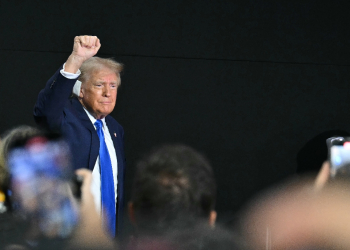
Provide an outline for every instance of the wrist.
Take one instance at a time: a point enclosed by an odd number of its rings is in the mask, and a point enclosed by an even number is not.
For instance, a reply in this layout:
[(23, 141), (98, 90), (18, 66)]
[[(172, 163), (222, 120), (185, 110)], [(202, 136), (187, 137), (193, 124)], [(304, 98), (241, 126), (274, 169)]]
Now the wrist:
[(80, 68), (82, 64), (85, 60), (82, 57), (75, 55), (72, 53), (68, 58), (65, 65), (65, 72), (71, 73), (75, 74)]

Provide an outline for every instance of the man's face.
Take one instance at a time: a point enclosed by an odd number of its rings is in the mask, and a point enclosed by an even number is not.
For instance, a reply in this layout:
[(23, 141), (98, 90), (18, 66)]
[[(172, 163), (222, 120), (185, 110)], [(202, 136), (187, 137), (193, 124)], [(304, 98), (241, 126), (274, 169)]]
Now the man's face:
[(120, 80), (120, 78), (114, 72), (109, 69), (102, 69), (93, 73), (89, 81), (83, 83), (81, 89), (80, 96), (80, 100), (83, 106), (97, 119), (101, 119), (105, 117), (112, 112), (115, 106), (117, 95), (117, 90)]

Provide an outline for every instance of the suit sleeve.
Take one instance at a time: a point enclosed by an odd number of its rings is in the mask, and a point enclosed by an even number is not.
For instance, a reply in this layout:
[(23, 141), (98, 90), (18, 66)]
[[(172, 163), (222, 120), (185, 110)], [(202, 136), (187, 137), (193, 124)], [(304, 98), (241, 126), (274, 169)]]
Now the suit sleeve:
[(56, 71), (56, 72), (48, 81), (45, 86), (40, 92), (34, 107), (34, 119), (38, 125), (52, 130), (59, 130), (64, 118), (64, 109), (68, 102), (72, 92), (73, 87), (77, 79), (71, 79), (65, 78), (60, 72), (61, 68)]

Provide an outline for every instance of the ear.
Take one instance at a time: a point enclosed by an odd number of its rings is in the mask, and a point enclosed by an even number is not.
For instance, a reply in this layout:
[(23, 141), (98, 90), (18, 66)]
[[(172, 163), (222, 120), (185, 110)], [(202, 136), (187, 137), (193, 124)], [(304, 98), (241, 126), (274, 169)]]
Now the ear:
[(209, 216), (209, 224), (211, 227), (215, 227), (216, 217), (217, 219), (217, 212), (215, 210), (211, 210)]
[(83, 88), (80, 88), (79, 97), (80, 98), (82, 99), (84, 95)]
[(136, 225), (136, 221), (134, 211), (134, 207), (133, 202), (128, 202), (128, 215), (131, 222), (134, 226)]

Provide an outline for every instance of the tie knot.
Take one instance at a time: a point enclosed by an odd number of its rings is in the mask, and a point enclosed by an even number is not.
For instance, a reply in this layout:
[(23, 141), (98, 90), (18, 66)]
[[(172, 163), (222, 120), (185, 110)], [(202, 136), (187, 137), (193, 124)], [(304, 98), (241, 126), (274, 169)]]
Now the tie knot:
[(101, 129), (102, 127), (102, 121), (100, 119), (96, 120), (97, 121), (93, 124), (95, 125), (97, 129)]

